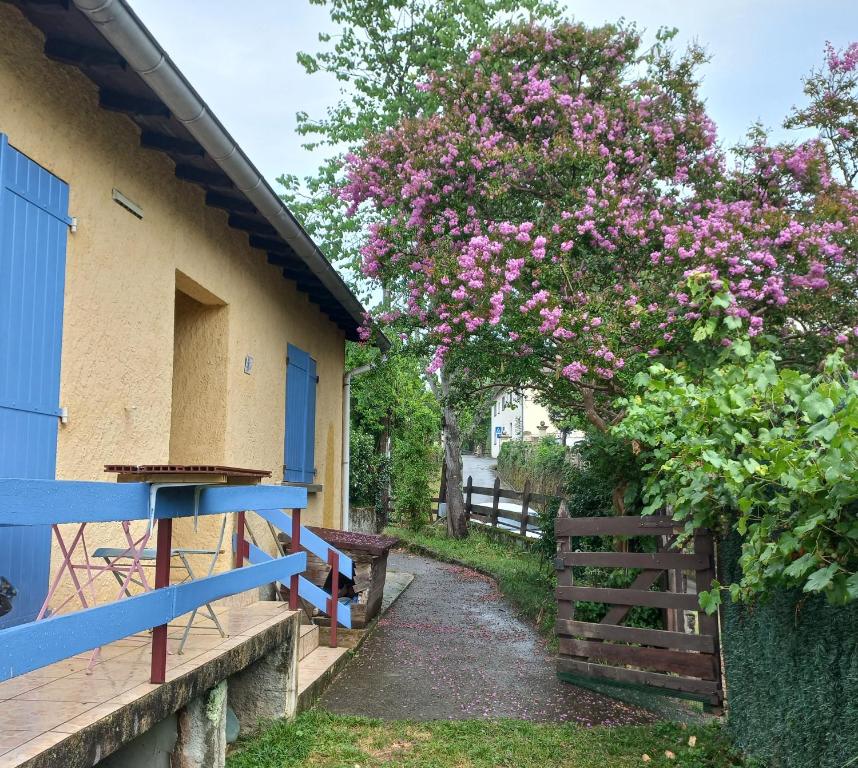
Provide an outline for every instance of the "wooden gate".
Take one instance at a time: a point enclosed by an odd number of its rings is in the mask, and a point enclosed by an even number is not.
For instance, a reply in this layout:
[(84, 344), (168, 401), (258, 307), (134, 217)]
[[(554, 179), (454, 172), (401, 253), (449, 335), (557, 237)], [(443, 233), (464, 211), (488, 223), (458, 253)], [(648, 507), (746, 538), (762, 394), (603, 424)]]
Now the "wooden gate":
[[(558, 518), (555, 525), (557, 539), (558, 615), (556, 630), (559, 637), (558, 675), (563, 679), (589, 678), (608, 683), (649, 686), (671, 694), (701, 699), (710, 707), (719, 708), (723, 703), (717, 618), (699, 611), (697, 592), (710, 589), (714, 573), (713, 541), (710, 533), (701, 530), (692, 538), (692, 545), (679, 550), (669, 548), (680, 528), (671, 518), (655, 516), (616, 516), (612, 517)], [(572, 538), (593, 536), (634, 538), (656, 537), (656, 552), (572, 551)], [(581, 566), (640, 570), (629, 588), (610, 588), (575, 585), (572, 568)], [(623, 626), (633, 606), (647, 606), (662, 609), (663, 630)], [(576, 601), (591, 601), (611, 605), (601, 623), (575, 621)], [(687, 612), (695, 612), (696, 621), (686, 622)]]

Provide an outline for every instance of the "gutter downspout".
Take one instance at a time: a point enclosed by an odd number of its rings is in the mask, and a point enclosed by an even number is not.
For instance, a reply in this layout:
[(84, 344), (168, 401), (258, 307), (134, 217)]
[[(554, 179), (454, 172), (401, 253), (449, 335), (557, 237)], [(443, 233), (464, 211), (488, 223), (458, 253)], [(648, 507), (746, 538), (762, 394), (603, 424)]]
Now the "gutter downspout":
[[(199, 95), (177, 68), (125, 0), (74, 0), (74, 4), (168, 108), (174, 117), (185, 127), (236, 186), (256, 207), (347, 311), (358, 325), (364, 323), (364, 309), (359, 301), (302, 227)], [(377, 344), (383, 349), (389, 348), (389, 341), (380, 333)]]
[(343, 378), (342, 432), (342, 526), (345, 531), (350, 530), (350, 419), (351, 381), (353, 377), (367, 372), (372, 368), (372, 364), (365, 364), (344, 373)]

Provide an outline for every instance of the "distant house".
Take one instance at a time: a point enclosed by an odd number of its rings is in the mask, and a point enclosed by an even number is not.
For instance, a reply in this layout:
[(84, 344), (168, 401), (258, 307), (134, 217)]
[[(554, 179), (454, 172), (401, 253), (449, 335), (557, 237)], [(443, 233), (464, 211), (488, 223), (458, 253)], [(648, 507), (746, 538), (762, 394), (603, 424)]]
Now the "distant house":
[[(507, 390), (498, 396), (492, 406), (490, 435), (491, 455), (497, 457), (504, 442), (509, 441), (537, 441), (544, 437), (552, 437), (559, 441), (565, 437), (561, 429), (555, 426), (547, 409), (536, 401), (535, 393), (529, 389), (518, 392)], [(583, 432), (575, 431), (566, 431), (565, 436), (566, 445), (571, 445), (583, 438)]]
[[(356, 339), (364, 308), (228, 133), (126, 3), (12, 2), (0, 3), (0, 437), (0, 477), (105, 480), (105, 463), (225, 465), (269, 470), (270, 482), (306, 484), (310, 492), (307, 523), (341, 528), (342, 402), (345, 340)], [(25, 621), (34, 616), (46, 589), (51, 556), (50, 529), (0, 529), (0, 571), (18, 588), (18, 610), (4, 621)], [(175, 544), (212, 536), (201, 519), (198, 534), (188, 520), (175, 531)], [(117, 543), (115, 529), (88, 530), (90, 546)]]

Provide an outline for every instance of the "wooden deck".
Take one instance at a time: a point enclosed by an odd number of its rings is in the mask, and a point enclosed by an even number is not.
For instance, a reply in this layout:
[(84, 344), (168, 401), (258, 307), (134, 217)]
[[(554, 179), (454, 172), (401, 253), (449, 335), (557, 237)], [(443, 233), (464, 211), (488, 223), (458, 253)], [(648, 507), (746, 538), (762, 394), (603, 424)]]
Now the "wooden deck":
[[(135, 635), (105, 646), (91, 672), (87, 672), (91, 654), (83, 654), (0, 683), (0, 768), (8, 768), (33, 765), (68, 765), (64, 757), (79, 749), (83, 732), (107, 722), (122, 709), (130, 707), (174, 683), (189, 680), (209, 666), (223, 671), (236, 663), (241, 652), (256, 654), (261, 646), (258, 641), (264, 636), (274, 637), (273, 631), (292, 614), (284, 602), (258, 602), (238, 608), (216, 608), (228, 636), (223, 639), (211, 622), (197, 619), (181, 656), (176, 653), (185, 625), (182, 621), (169, 625), (167, 675), (164, 685), (149, 684), (151, 641), (149, 632)], [(306, 653), (307, 640), (302, 637), (302, 645)]]

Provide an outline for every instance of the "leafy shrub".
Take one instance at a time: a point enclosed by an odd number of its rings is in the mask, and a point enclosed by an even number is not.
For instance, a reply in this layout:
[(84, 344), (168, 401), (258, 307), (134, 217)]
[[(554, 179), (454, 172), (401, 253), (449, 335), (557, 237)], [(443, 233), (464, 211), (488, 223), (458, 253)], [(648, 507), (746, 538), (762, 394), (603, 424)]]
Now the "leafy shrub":
[(357, 507), (371, 507), (377, 504), (382, 489), (383, 461), (384, 457), (379, 455), (376, 450), (374, 437), (361, 429), (357, 428), (352, 430), (350, 440), (350, 496), (351, 504)]
[[(381, 512), (382, 491), (390, 485), (392, 491), (394, 514), (401, 523), (409, 525), (428, 519), (432, 495), (432, 484), (436, 489), (440, 464), (440, 409), (432, 394), (427, 390), (421, 361), (396, 347), (383, 359), (375, 348), (350, 344), (347, 348), (347, 366), (352, 369), (372, 362), (372, 369), (353, 379), (351, 479), (352, 499), (356, 505), (375, 506)], [(389, 460), (377, 449), (391, 439), (391, 455)]]
[(528, 443), (521, 441), (508, 441), (502, 445), (498, 458), (497, 470), (500, 477), (516, 488), (522, 488), (526, 480), (530, 480), (532, 492), (547, 495), (563, 495), (567, 479), (567, 473), (571, 470), (566, 448), (547, 436), (536, 443)]
[[(628, 443), (610, 435), (592, 431), (586, 435), (584, 440), (569, 449), (546, 437), (537, 443), (507, 442), (502, 446), (498, 459), (498, 475), (518, 490), (530, 479), (532, 492), (566, 499), (569, 517), (602, 516), (616, 513), (618, 504), (625, 515), (639, 513), (639, 481), (637, 464)], [(542, 541), (538, 548), (549, 558), (555, 553), (554, 524), (559, 504), (555, 502), (539, 507)], [(589, 537), (572, 541), (575, 549), (602, 551), (610, 549), (611, 539), (601, 540)]]
[(463, 454), (476, 454), (489, 455), (491, 447), (491, 404), (479, 401), (475, 403), (467, 400), (456, 404), (456, 408), (461, 440), (461, 449)]
[(438, 479), (440, 452), (438, 445), (407, 431), (402, 438), (395, 439), (393, 443), (393, 481), (394, 511), (399, 522), (415, 530), (428, 521), (430, 515), (434, 488), (438, 488)]
[(507, 483), (520, 490), (528, 480), (533, 493), (558, 497), (558, 501), (533, 505), (539, 512), (539, 525), (542, 535), (540, 541), (534, 546), (533, 550), (547, 559), (553, 557), (556, 550), (554, 534), (554, 523), (559, 505), (559, 497), (564, 496), (569, 478), (574, 472), (567, 449), (552, 438), (545, 437), (537, 443), (527, 443), (520, 441), (509, 441), (502, 445), (498, 458), (497, 473)]
[[(643, 470), (649, 473), (644, 488), (645, 514), (669, 507), (690, 533), (696, 526), (735, 531), (742, 537), (741, 578), (729, 587), (733, 601), (749, 601), (778, 587), (798, 587), (809, 593), (824, 593), (833, 604), (858, 599), (858, 402), (858, 385), (839, 351), (826, 358), (823, 372), (814, 375), (776, 366), (780, 359), (768, 350), (752, 356), (748, 338), (734, 342), (719, 365), (705, 370), (695, 378), (657, 363), (636, 379), (642, 393), (626, 401), (627, 415), (614, 434), (642, 447)], [(718, 588), (700, 596), (703, 607), (713, 612), (721, 600)]]
[[(552, 438), (544, 438), (535, 444), (511, 440), (501, 447), (497, 468), (498, 474), (512, 486), (520, 489), (528, 479), (534, 493), (559, 496), (566, 499), (570, 516), (595, 516), (608, 514), (619, 505), (626, 515), (639, 512), (639, 475), (636, 460), (627, 442), (612, 435), (595, 431), (588, 432), (583, 441), (570, 448), (563, 447)], [(615, 492), (619, 487), (622, 491), (619, 501), (614, 503)]]
[(637, 462), (628, 443), (612, 435), (592, 430), (586, 435), (584, 440), (574, 446), (563, 492), (571, 517), (598, 516), (613, 514), (638, 514), (640, 510), (639, 494), (640, 480)]

